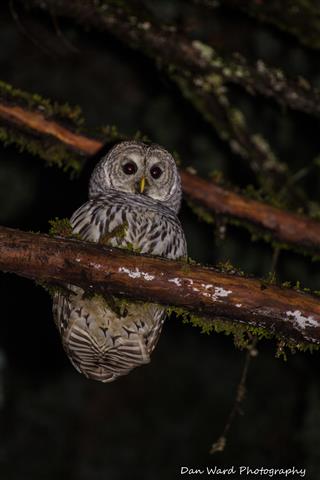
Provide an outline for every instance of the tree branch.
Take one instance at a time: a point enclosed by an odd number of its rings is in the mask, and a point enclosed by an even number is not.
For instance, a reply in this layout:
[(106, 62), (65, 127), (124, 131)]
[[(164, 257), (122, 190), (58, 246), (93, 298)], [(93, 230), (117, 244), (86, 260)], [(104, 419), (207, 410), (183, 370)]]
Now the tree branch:
[[(220, 0), (220, 6), (224, 6), (241, 11), (263, 22), (276, 26), (280, 30), (287, 32), (297, 38), (300, 43), (313, 49), (320, 49), (320, 11), (319, 7), (314, 0), (283, 0), (280, 2), (277, 0), (257, 1), (247, 0)], [(193, 0), (195, 4), (214, 7), (214, 0)]]
[(249, 65), (243, 57), (235, 55), (230, 59), (225, 58), (208, 45), (196, 40), (191, 40), (185, 35), (178, 32), (176, 26), (158, 25), (151, 15), (133, 7), (128, 2), (109, 0), (98, 2), (91, 0), (76, 0), (70, 3), (59, 0), (28, 0), (27, 5), (32, 8), (39, 8), (52, 14), (69, 18), (82, 26), (94, 28), (112, 35), (122, 42), (152, 58), (158, 66), (164, 67), (179, 86), (183, 93), (214, 127), (221, 138), (229, 143), (232, 150), (246, 159), (257, 174), (262, 171), (261, 182), (266, 185), (266, 177), (269, 189), (273, 191), (289, 177), (286, 166), (277, 159), (267, 142), (258, 135), (251, 134), (247, 127), (243, 114), (230, 105), (225, 89), (227, 83), (233, 83), (245, 88), (251, 94), (257, 93), (272, 98), (280, 104), (315, 115), (320, 117), (320, 94), (305, 81), (293, 81), (286, 78), (282, 71), (268, 67), (259, 60), (256, 65)]
[[(105, 0), (98, 3), (93, 0), (74, 0), (72, 4), (61, 0), (28, 0), (25, 4), (71, 19), (80, 25), (94, 28), (110, 33), (124, 43), (144, 53), (167, 66), (187, 69), (194, 73), (212, 74), (221, 75), (221, 80), (225, 83), (232, 83), (242, 86), (250, 93), (258, 93), (268, 97), (272, 97), (280, 104), (320, 117), (320, 92), (304, 82), (287, 79), (282, 71), (268, 67), (260, 61), (253, 65), (249, 64), (243, 56), (234, 53), (229, 59), (222, 56), (213, 48), (197, 40), (191, 40), (184, 32), (180, 31), (173, 25), (159, 25), (148, 10), (142, 10), (142, 5), (134, 6), (120, 0)], [(299, 4), (297, 10), (289, 9), (285, 12), (278, 2), (267, 2), (262, 5), (250, 1), (225, 0), (221, 3), (239, 4), (243, 10), (247, 10), (250, 3), (251, 10), (260, 11), (270, 9), (270, 16), (275, 11), (289, 14), (299, 17), (299, 10), (303, 8)], [(320, 25), (320, 13), (318, 9), (310, 7), (309, 13), (316, 13)]]
[(102, 146), (102, 137), (105, 144), (123, 139), (123, 135), (119, 134), (114, 127), (106, 127), (101, 130), (101, 139), (88, 137), (82, 132), (83, 119), (81, 110), (78, 106), (72, 108), (68, 105), (58, 104), (35, 94), (19, 90), (6, 83), (0, 81), (0, 140), (5, 144), (14, 144), (22, 150), (26, 150), (32, 154), (44, 159), (50, 164), (55, 164), (78, 171), (82, 168), (88, 155), (94, 155)]
[(320, 251), (320, 222), (314, 220), (309, 217), (277, 208), (262, 202), (256, 201), (222, 187), (213, 182), (209, 182), (184, 170), (180, 172), (181, 176), (184, 193), (190, 198), (206, 208), (216, 213), (248, 222), (262, 229), (271, 233), (274, 239), (294, 246), (309, 249), (314, 252)]
[[(100, 139), (86, 136), (83, 132), (76, 131), (62, 122), (60, 117), (42, 104), (51, 105), (48, 101), (43, 99), (39, 100), (31, 107), (24, 101), (21, 95), (28, 95), (21, 91), (20, 96), (15, 92), (15, 102), (2, 96), (0, 90), (0, 139), (13, 142), (22, 148), (33, 144), (32, 152), (52, 163), (58, 160), (58, 163), (79, 170), (84, 163), (86, 157), (95, 154), (104, 146)], [(214, 213), (249, 223), (272, 234), (273, 238), (279, 242), (286, 243), (299, 249), (303, 248), (308, 249), (313, 253), (320, 252), (320, 222), (305, 216), (279, 209), (265, 203), (250, 199), (242, 195), (222, 187), (212, 181), (205, 180), (184, 170), (180, 171), (184, 193), (191, 199)], [(114, 131), (107, 140), (123, 139), (123, 136)], [(63, 107), (55, 104), (55, 110)], [(5, 131), (6, 135), (1, 137), (1, 133)], [(33, 146), (36, 141), (37, 149)]]
[(0, 269), (6, 272), (11, 272), (31, 279), (62, 284), (69, 283), (77, 285), (89, 292), (104, 294), (112, 294), (122, 297), (181, 307), (206, 318), (206, 322), (215, 321), (208, 318), (213, 316), (232, 321), (236, 321), (256, 327), (262, 327), (271, 333), (282, 335), (287, 339), (302, 342), (320, 343), (320, 303), (316, 297), (288, 289), (264, 285), (258, 280), (225, 274), (213, 269), (160, 258), (134, 254), (130, 252), (72, 239), (57, 238), (0, 227)]

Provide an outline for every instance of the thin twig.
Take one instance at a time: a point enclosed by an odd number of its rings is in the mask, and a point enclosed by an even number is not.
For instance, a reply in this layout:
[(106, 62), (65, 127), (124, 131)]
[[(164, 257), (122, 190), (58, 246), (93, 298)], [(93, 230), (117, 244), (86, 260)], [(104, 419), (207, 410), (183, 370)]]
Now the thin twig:
[(222, 432), (217, 441), (213, 443), (210, 449), (209, 453), (212, 454), (223, 451), (226, 445), (228, 433), (235, 419), (238, 414), (242, 414), (241, 406), (245, 398), (246, 392), (246, 383), (251, 360), (257, 356), (256, 343), (257, 345), (257, 338), (251, 337), (251, 344), (248, 346), (247, 351), (245, 356), (245, 360), (240, 379), (237, 388), (235, 399)]

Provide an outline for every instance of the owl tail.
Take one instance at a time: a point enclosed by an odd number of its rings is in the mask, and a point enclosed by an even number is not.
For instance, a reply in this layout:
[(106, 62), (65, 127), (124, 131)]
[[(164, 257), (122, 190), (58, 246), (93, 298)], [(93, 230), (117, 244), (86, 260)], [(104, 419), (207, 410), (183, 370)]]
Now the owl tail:
[(150, 357), (146, 350), (145, 344), (141, 338), (128, 339), (111, 347), (102, 346), (96, 340), (93, 335), (89, 335), (87, 331), (75, 326), (69, 331), (67, 342), (64, 342), (66, 352), (72, 364), (77, 370), (88, 378), (106, 383), (111, 382), (123, 375), (127, 374), (136, 367), (150, 362)]

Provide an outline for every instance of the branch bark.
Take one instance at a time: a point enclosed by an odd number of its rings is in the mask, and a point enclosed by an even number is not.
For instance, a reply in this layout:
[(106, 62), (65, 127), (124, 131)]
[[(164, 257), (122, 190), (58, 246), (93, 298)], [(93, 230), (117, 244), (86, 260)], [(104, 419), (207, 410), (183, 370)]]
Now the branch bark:
[[(273, 238), (280, 242), (288, 244), (298, 249), (309, 249), (311, 253), (320, 253), (320, 222), (303, 215), (295, 214), (249, 198), (222, 187), (212, 181), (205, 180), (185, 170), (181, 170), (182, 186), (186, 196), (216, 214), (225, 216), (249, 223), (272, 234)], [(86, 156), (94, 155), (104, 146), (100, 139), (89, 137), (66, 126), (47, 110), (27, 107), (21, 103), (17, 105), (11, 105), (0, 96), (0, 130), (6, 128), (12, 131), (16, 130), (23, 135), (24, 142), (20, 144), (18, 135), (13, 140), (21, 147), (25, 146), (26, 139), (37, 139), (40, 145), (49, 142), (54, 153), (53, 158), (49, 157), (49, 161), (53, 162), (56, 158), (56, 151), (59, 151), (59, 162), (69, 165), (71, 152), (73, 156), (73, 168), (80, 169)], [(44, 156), (41, 149), (36, 152), (48, 160), (50, 148), (44, 148)], [(117, 138), (115, 133), (113, 139)], [(119, 139), (124, 138), (119, 135)]]
[(11, 272), (32, 279), (63, 284), (68, 283), (77, 285), (89, 292), (122, 296), (132, 299), (182, 307), (203, 318), (205, 322), (214, 322), (213, 316), (257, 327), (262, 327), (269, 332), (297, 342), (306, 342), (320, 344), (320, 303), (316, 297), (288, 289), (264, 285), (258, 280), (222, 273), (212, 268), (171, 261), (165, 259), (134, 254), (126, 251), (102, 246), (73, 239), (57, 238), (0, 227), (0, 269), (6, 272)]

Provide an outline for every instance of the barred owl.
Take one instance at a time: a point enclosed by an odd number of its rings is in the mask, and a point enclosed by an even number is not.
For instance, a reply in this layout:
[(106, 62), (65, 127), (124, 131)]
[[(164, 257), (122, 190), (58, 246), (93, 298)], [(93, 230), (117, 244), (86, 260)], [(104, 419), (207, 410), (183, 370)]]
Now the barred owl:
[[(99, 242), (115, 247), (133, 249), (141, 253), (156, 255), (172, 259), (178, 259), (186, 256), (186, 243), (184, 234), (177, 216), (181, 200), (181, 187), (179, 175), (173, 157), (164, 149), (157, 145), (149, 146), (140, 142), (128, 141), (116, 145), (96, 166), (90, 179), (89, 188), (89, 201), (82, 205), (72, 216), (70, 222), (74, 233), (79, 234), (83, 240)], [(128, 373), (134, 368), (150, 361), (150, 356), (156, 345), (164, 322), (165, 311), (162, 306), (150, 303), (126, 303), (122, 309), (113, 299), (100, 296), (89, 296), (79, 287), (68, 285), (67, 293), (55, 293), (53, 307), (54, 319), (60, 333), (64, 349), (75, 368), (89, 378), (105, 382), (111, 382), (120, 376)]]

